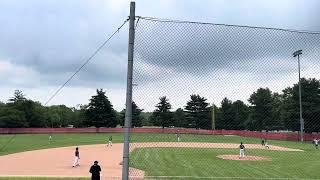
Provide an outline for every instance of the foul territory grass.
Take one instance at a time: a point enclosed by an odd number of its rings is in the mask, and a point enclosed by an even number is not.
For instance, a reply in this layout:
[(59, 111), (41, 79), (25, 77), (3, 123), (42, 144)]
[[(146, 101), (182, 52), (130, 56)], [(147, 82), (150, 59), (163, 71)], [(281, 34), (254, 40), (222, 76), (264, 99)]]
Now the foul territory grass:
[[(49, 134), (29, 134), (7, 135), (0, 135), (0, 155), (3, 155), (20, 152), (33, 150), (51, 148), (58, 147), (73, 146), (93, 144), (102, 144), (107, 142), (108, 138), (112, 135), (113, 139), (113, 143), (123, 143), (123, 134), (119, 133), (82, 133), (80, 134), (53, 134), (51, 142), (49, 142)], [(183, 134), (181, 134), (181, 142), (201, 142), (224, 143), (240, 143), (241, 141), (247, 144), (251, 143), (255, 144), (260, 143), (261, 140), (257, 138), (252, 138), (235, 136), (211, 135)], [(175, 134), (153, 134), (137, 133), (131, 135), (131, 142), (175, 142), (176, 138)], [(311, 143), (306, 143), (294, 142), (286, 141), (282, 141), (270, 140), (268, 144), (276, 145), (293, 148), (297, 148), (302, 149), (307, 151), (311, 151), (314, 149)]]
[(260, 150), (247, 150), (246, 154), (271, 158), (271, 161), (245, 161), (225, 160), (215, 157), (224, 154), (239, 154), (238, 150), (234, 149), (220, 149), (178, 148), (141, 148), (134, 150), (131, 154), (131, 166), (145, 171), (147, 176), (155, 177), (155, 176), (159, 177), (163, 176), (167, 179), (193, 179), (197, 177), (218, 177), (225, 178), (230, 177), (230, 179), (237, 178), (245, 179), (258, 178), (280, 178), (299, 179), (303, 178), (312, 179), (320, 179), (320, 174), (318, 173), (320, 156), (320, 151), (315, 150), (304, 152), (287, 152)]

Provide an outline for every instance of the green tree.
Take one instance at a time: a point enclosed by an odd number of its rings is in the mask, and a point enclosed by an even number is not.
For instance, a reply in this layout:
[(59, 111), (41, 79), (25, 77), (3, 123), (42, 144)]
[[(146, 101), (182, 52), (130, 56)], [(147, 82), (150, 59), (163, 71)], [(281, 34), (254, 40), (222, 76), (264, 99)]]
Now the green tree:
[[(303, 118), (305, 122), (305, 132), (319, 132), (320, 130), (320, 81), (313, 78), (308, 79), (302, 78), (301, 81), (301, 92), (302, 102)], [(283, 104), (281, 114), (285, 127), (290, 130), (299, 131), (300, 129), (300, 124), (299, 101), (299, 85), (295, 83), (293, 87), (289, 87), (283, 90)]]
[(233, 124), (233, 129), (240, 130), (246, 129), (245, 128), (245, 123), (248, 118), (249, 114), (249, 107), (246, 105), (245, 105), (243, 101), (238, 100), (232, 103), (232, 109), (234, 117)]
[[(48, 127), (54, 126), (52, 127), (65, 127), (69, 125), (74, 125), (76, 116), (76, 114), (73, 110), (73, 109), (68, 107), (64, 105), (53, 105), (48, 108), (49, 114), (50, 114), (50, 118), (51, 126)], [(52, 119), (52, 118), (56, 118), (57, 119)]]
[(187, 123), (184, 110), (182, 108), (178, 108), (173, 114), (173, 119), (175, 128), (176, 127), (188, 127), (188, 123)]
[(232, 101), (225, 97), (222, 101), (221, 104), (221, 121), (219, 126), (223, 129), (227, 129), (228, 130), (232, 129), (236, 129), (235, 116), (235, 114), (233, 106)]
[(73, 119), (77, 120), (73, 122), (73, 125), (76, 127), (86, 127), (86, 124), (89, 124), (85, 122), (88, 122), (86, 115), (86, 110), (88, 107), (88, 105), (84, 105), (80, 104), (76, 106), (80, 107), (78, 108), (74, 111), (75, 115), (74, 113), (75, 118)]
[(187, 103), (186, 107), (185, 107), (187, 114), (187, 116), (188, 124), (192, 127), (204, 129), (211, 129), (211, 124), (210, 113), (208, 107), (209, 104), (207, 103), (205, 98), (198, 95), (192, 94), (190, 97), (190, 99)]
[(14, 96), (8, 99), (10, 100), (7, 101), (12, 102), (25, 101), (26, 100), (25, 96), (21, 90), (15, 90), (14, 92)]
[(272, 98), (273, 98), (272, 109), (272, 117), (275, 123), (274, 128), (272, 128), (276, 130), (280, 130), (284, 129), (284, 122), (281, 114), (283, 110), (283, 94), (273, 93)]
[(141, 112), (141, 116), (143, 117), (142, 120), (142, 126), (151, 126), (152, 124), (150, 121), (150, 117), (152, 116), (152, 112)]
[[(138, 107), (135, 103), (136, 102), (132, 102), (132, 120), (131, 125), (132, 129), (134, 127), (142, 127), (142, 122), (144, 117), (141, 114), (143, 110)], [(121, 112), (121, 120), (120, 125), (123, 126), (124, 126), (125, 116), (126, 109), (123, 109)]]
[(255, 129), (260, 131), (264, 129), (266, 130), (270, 130), (274, 129), (275, 126), (277, 126), (277, 122), (272, 118), (273, 112), (273, 101), (272, 92), (267, 88), (259, 88), (258, 90), (251, 95), (248, 101), (252, 104), (252, 113), (251, 120), (252, 125)]
[(6, 105), (10, 108), (15, 109), (24, 113), (25, 119), (28, 123), (28, 126), (31, 127), (44, 127), (45, 125), (45, 114), (43, 106), (38, 102), (36, 102), (30, 99), (26, 99), (25, 95), (19, 90), (15, 90), (14, 95), (14, 97), (13, 97), (8, 100), (10, 102)]
[(151, 121), (155, 126), (161, 126), (162, 128), (166, 127), (173, 126), (172, 116), (172, 112), (170, 111), (171, 107), (171, 105), (166, 97), (167, 96), (164, 96), (159, 98), (160, 102), (156, 105), (156, 109), (153, 113), (151, 117), (152, 118)]
[(112, 105), (105, 94), (105, 92), (101, 89), (97, 89), (97, 95), (91, 97), (89, 105), (86, 111), (87, 125), (91, 126), (100, 127), (116, 127), (118, 122), (117, 122), (115, 110), (114, 110)]
[(29, 126), (27, 121), (26, 120), (24, 112), (14, 109), (10, 107), (2, 107), (0, 110), (0, 128), (18, 128), (27, 127)]

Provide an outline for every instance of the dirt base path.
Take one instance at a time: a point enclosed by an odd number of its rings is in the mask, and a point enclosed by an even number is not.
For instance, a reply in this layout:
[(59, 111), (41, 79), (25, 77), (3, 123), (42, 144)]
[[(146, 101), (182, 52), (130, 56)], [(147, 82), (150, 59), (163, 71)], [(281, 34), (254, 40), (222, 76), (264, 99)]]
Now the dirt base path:
[(255, 156), (249, 156), (241, 157), (240, 159), (239, 155), (231, 155), (227, 154), (229, 155), (222, 155), (216, 156), (219, 158), (228, 160), (232, 160), (247, 161), (270, 161), (271, 159), (265, 157)]
[[(121, 177), (122, 165), (120, 165), (122, 158), (123, 144), (113, 144), (112, 148), (101, 144), (99, 145), (87, 145), (79, 146), (80, 156), (80, 167), (73, 168), (72, 166), (75, 147), (67, 147), (47, 149), (30, 151), (13, 154), (2, 156), (0, 156), (0, 176), (76, 176), (74, 177), (83, 176), (90, 176), (88, 171), (94, 160), (98, 160), (102, 168), (102, 177), (113, 177), (117, 179)], [(149, 147), (176, 147), (211, 148), (238, 148), (239, 144), (209, 143), (163, 142), (157, 142), (153, 143), (133, 143), (129, 146), (131, 151), (136, 148)], [(302, 150), (286, 148), (277, 146), (270, 146), (269, 150), (284, 151), (302, 151)], [(130, 171), (133, 171), (134, 176), (144, 178), (144, 171), (131, 168)], [(251, 149), (264, 149), (261, 145), (253, 144), (246, 144), (246, 148)]]
[[(133, 150), (134, 148), (151, 147), (181, 147), (200, 148), (212, 148), (231, 149), (237, 149), (239, 148), (239, 144), (225, 143), (204, 143), (184, 142), (149, 142), (147, 143), (131, 143), (130, 148), (130, 150)], [(302, 151), (304, 150), (288, 148), (284, 147), (278, 146), (269, 145), (269, 149), (266, 150), (283, 151)], [(245, 147), (248, 149), (266, 149), (266, 148), (259, 144), (245, 144)]]

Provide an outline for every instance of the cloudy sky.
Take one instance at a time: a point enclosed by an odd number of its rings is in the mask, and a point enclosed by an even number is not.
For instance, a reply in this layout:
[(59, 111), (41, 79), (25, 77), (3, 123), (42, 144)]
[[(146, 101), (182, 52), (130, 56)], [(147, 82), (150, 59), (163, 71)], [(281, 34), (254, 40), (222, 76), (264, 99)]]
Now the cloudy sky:
[[(152, 110), (161, 95), (167, 95), (175, 108), (183, 106), (191, 93), (196, 93), (206, 97), (210, 103), (218, 103), (226, 96), (233, 100), (240, 99), (245, 101), (257, 87), (269, 87), (274, 91), (278, 91), (296, 82), (297, 66), (290, 55), (298, 48), (304, 50), (305, 60), (301, 67), (303, 76), (320, 78), (318, 72), (320, 66), (318, 62), (320, 37), (316, 36), (236, 28), (227, 28), (219, 26), (201, 26), (189, 24), (176, 24), (153, 22), (141, 20), (137, 28), (135, 60), (135, 83), (139, 85), (134, 88), (134, 99), (143, 109)], [(6, 102), (15, 89), (20, 89), (30, 98), (44, 103), (55, 91), (116, 28), (127, 18), (129, 10), (129, 0), (86, 0), (52, 1), (30, 0), (26, 1), (10, 0), (0, 0), (0, 101)], [(274, 27), (316, 31), (320, 31), (319, 11), (320, 1), (314, 0), (279, 0), (258, 1), (252, 0), (230, 1), (154, 0), (136, 0), (136, 15), (183, 20), (245, 25)], [(128, 32), (127, 24), (103, 49), (49, 104), (64, 104), (71, 106), (86, 104), (97, 88), (104, 88), (117, 111), (124, 107), (125, 101)]]

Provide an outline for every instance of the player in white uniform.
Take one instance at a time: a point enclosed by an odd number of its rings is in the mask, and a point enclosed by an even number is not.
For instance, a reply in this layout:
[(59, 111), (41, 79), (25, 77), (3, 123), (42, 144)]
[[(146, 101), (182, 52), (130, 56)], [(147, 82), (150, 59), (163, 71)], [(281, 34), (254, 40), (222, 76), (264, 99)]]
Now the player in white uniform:
[(108, 145), (112, 146), (112, 136), (110, 136), (108, 142), (107, 146), (110, 146)]
[(315, 148), (318, 149), (319, 140), (318, 139), (314, 139)]
[(269, 141), (265, 140), (265, 148), (269, 149), (268, 142)]
[(52, 137), (53, 136), (49, 135), (49, 143), (51, 143)]

